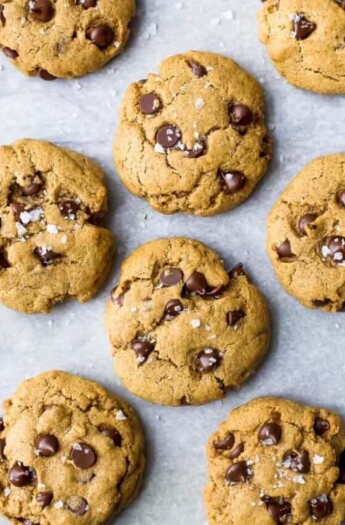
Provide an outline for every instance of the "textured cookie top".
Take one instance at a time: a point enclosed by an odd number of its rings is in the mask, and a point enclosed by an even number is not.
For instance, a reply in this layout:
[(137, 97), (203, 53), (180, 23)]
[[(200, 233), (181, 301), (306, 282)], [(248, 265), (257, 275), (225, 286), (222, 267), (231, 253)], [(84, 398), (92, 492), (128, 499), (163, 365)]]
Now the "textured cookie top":
[(264, 103), (261, 88), (255, 80), (230, 59), (212, 53), (191, 52), (169, 58), (162, 63), (158, 74), (149, 74), (148, 79), (131, 85), (123, 101), (120, 123), (115, 142), (115, 159), (120, 177), (129, 190), (135, 194), (148, 200), (153, 207), (162, 213), (173, 213), (179, 211), (202, 215), (210, 215), (231, 209), (247, 198), (265, 172), (271, 151), (271, 144), (266, 132), (264, 117)]
[(236, 267), (228, 274), (218, 256), (206, 246), (196, 241), (183, 238), (155, 240), (140, 247), (123, 263), (120, 279), (107, 306), (106, 319), (113, 352), (116, 372), (124, 383), (133, 393), (150, 401), (169, 405), (198, 404), (224, 397), (227, 388), (238, 388), (255, 369), (267, 349), (270, 336), (269, 317), (265, 301), (255, 286), (250, 283), (241, 266)]
[(76, 298), (83, 303), (94, 295), (104, 280), (110, 265), (113, 251), (112, 233), (100, 226), (107, 209), (107, 192), (103, 182), (103, 173), (92, 161), (76, 153), (42, 141), (22, 140), (11, 146), (0, 147), (0, 301), (10, 308), (30, 313), (49, 311), (54, 304), (68, 298)]
[(306, 166), (284, 191), (270, 213), (268, 224), (268, 252), (277, 275), (286, 290), (302, 302), (306, 307), (335, 311), (343, 310), (345, 306), (345, 173), (344, 169), (345, 155), (339, 154), (317, 159)]
[(43, 80), (51, 80), (55, 77), (69, 78), (81, 76), (98, 69), (122, 50), (129, 36), (129, 23), (135, 14), (135, 0), (0, 0), (0, 46), (7, 57), (24, 73), (30, 75), (38, 74)]
[(264, 4), (259, 16), (260, 39), (267, 47), (271, 58), (282, 75), (291, 83), (299, 87), (322, 93), (345, 93), (345, 48), (344, 44), (345, 24), (345, 2), (341, 0), (267, 0)]
[(262, 398), (254, 400), (232, 412), (208, 442), (208, 453), (209, 476), (205, 494), (206, 506), (210, 525), (266, 525), (283, 524), (310, 525), (319, 522), (323, 525), (339, 525), (345, 517), (345, 439), (342, 421), (336, 413), (327, 410), (309, 407), (281, 399)]
[(105, 522), (112, 512), (120, 512), (136, 493), (144, 466), (143, 437), (140, 425), (132, 409), (122, 401), (112, 396), (97, 384), (63, 372), (48, 372), (22, 383), (12, 398), (4, 403), (4, 416), (0, 426), (0, 512), (14, 523), (31, 525), (97, 525)]

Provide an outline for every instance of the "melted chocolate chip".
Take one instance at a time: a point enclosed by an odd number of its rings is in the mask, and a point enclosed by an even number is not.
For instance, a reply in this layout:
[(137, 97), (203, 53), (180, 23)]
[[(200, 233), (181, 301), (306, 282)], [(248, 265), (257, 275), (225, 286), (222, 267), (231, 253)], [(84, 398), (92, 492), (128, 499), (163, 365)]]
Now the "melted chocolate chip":
[(0, 22), (3, 28), (4, 26), (5, 28), (6, 23), (6, 19), (4, 13), (4, 11), (5, 9), (3, 4), (0, 4)]
[(289, 240), (285, 240), (281, 245), (276, 248), (277, 253), (279, 257), (283, 259), (295, 257), (292, 251), (290, 242)]
[(35, 247), (34, 252), (35, 256), (39, 259), (42, 265), (42, 266), (46, 267), (52, 265), (53, 263), (61, 258), (60, 254), (56, 253), (50, 249), (45, 247)]
[(57, 77), (53, 75), (46, 70), (42, 68), (39, 68), (38, 70), (38, 74), (41, 79), (45, 81), (53, 81), (57, 79)]
[(205, 141), (203, 140), (199, 140), (201, 141), (196, 142), (191, 150), (187, 150), (185, 154), (186, 157), (190, 159), (196, 159), (200, 157), (205, 155), (207, 152), (207, 146)]
[(281, 438), (282, 430), (281, 426), (274, 422), (270, 422), (272, 423), (267, 423), (262, 426), (259, 431), (258, 435), (260, 442), (264, 445), (274, 445), (278, 444)]
[(166, 268), (161, 272), (160, 277), (160, 281), (163, 286), (166, 287), (174, 286), (183, 280), (183, 274), (181, 270), (174, 268)]
[(296, 472), (305, 473), (310, 472), (311, 465), (309, 455), (306, 450), (297, 451), (291, 450), (285, 453), (283, 458), (283, 462), (285, 467), (292, 470)]
[(0, 270), (4, 270), (10, 267), (10, 263), (9, 263), (6, 250), (0, 249)]
[(139, 106), (141, 111), (145, 114), (151, 115), (156, 113), (161, 107), (161, 102), (158, 96), (154, 93), (149, 93), (142, 96), (139, 101)]
[(201, 373), (207, 373), (212, 371), (219, 367), (222, 359), (222, 355), (217, 349), (211, 348), (205, 348), (197, 354), (196, 358), (197, 364), (197, 370)]
[(80, 209), (80, 204), (72, 200), (67, 200), (59, 203), (59, 208), (60, 212), (64, 219), (73, 220), (77, 219), (77, 214)]
[(292, 508), (290, 503), (286, 501), (278, 502), (269, 497), (264, 497), (264, 499), (268, 513), (277, 524), (280, 525), (287, 522), (287, 518), (291, 515)]
[(86, 38), (92, 41), (98, 48), (103, 49), (107, 48), (114, 40), (114, 33), (111, 27), (105, 24), (100, 25), (95, 27), (88, 28), (86, 32)]
[(207, 69), (198, 62), (194, 60), (190, 60), (186, 62), (191, 69), (193, 74), (195, 77), (200, 78), (206, 75), (207, 75)]
[(87, 469), (92, 467), (96, 463), (97, 459), (97, 455), (95, 451), (91, 446), (84, 443), (75, 443), (71, 450), (71, 459), (78, 468), (83, 469)]
[(217, 299), (221, 298), (224, 291), (225, 291), (226, 287), (225, 285), (218, 285), (220, 286), (212, 287), (208, 287), (206, 294), (207, 297), (211, 297), (212, 298)]
[(41, 492), (37, 494), (36, 499), (37, 502), (42, 508), (43, 509), (49, 506), (51, 503), (54, 497), (52, 492)]
[(217, 450), (231, 450), (235, 442), (235, 438), (233, 434), (229, 433), (224, 439), (218, 441), (214, 441), (213, 443), (213, 447)]
[(250, 125), (253, 121), (253, 114), (250, 108), (243, 104), (238, 103), (234, 104), (229, 104), (229, 114), (231, 123), (242, 126)]
[(307, 235), (307, 232), (306, 227), (311, 225), (317, 218), (317, 215), (313, 213), (308, 213), (301, 217), (298, 224), (298, 229), (300, 234), (303, 235)]
[(52, 2), (49, 0), (36, 0), (33, 5), (30, 2), (30, 13), (35, 20), (46, 23), (50, 21), (54, 16), (55, 11)]
[(5, 445), (6, 447), (6, 442), (4, 438), (0, 438), (0, 461), (5, 461), (6, 459), (6, 457), (4, 453)]
[(314, 427), (314, 431), (317, 435), (321, 436), (327, 432), (330, 428), (330, 424), (328, 420), (323, 419), (319, 417), (317, 417), (315, 418)]
[(240, 483), (245, 483), (251, 476), (251, 472), (247, 465), (246, 461), (238, 461), (240, 462), (233, 463), (226, 472), (225, 479), (229, 482), (233, 484)]
[(299, 41), (307, 39), (316, 29), (317, 27), (316, 23), (313, 22), (308, 20), (303, 14), (297, 14), (295, 15), (294, 16), (294, 31), (296, 40), (300, 40)]
[(121, 447), (122, 442), (122, 438), (120, 433), (114, 428), (109, 427), (102, 425), (97, 429), (101, 432), (101, 434), (110, 439), (111, 439), (115, 447)]
[(15, 50), (11, 49), (7, 47), (3, 47), (2, 50), (3, 54), (7, 57), (14, 60), (15, 59), (19, 56), (18, 52)]
[(338, 264), (342, 264), (344, 262), (345, 258), (345, 237), (335, 236), (337, 237), (332, 237), (327, 240), (326, 245), (329, 251), (328, 255), (334, 262)]
[(78, 516), (82, 516), (89, 510), (89, 506), (87, 501), (83, 498), (78, 496), (73, 496), (68, 498), (66, 503), (69, 511)]
[(324, 494), (320, 496), (315, 498), (310, 501), (310, 512), (313, 517), (317, 520), (322, 519), (329, 515), (333, 512), (333, 506), (332, 502), (327, 495)]
[(227, 314), (227, 323), (229, 327), (234, 327), (238, 324), (240, 320), (244, 318), (247, 315), (241, 310), (235, 310), (233, 311), (229, 311)]
[(169, 321), (173, 320), (175, 318), (183, 312), (183, 306), (180, 300), (176, 299), (173, 299), (168, 302), (165, 307), (164, 318)]
[(208, 288), (207, 280), (204, 275), (200, 272), (195, 271), (191, 275), (187, 280), (184, 287), (184, 291), (192, 295), (198, 295), (202, 296), (206, 295)]
[(221, 179), (226, 193), (231, 194), (235, 193), (241, 190), (245, 186), (246, 182), (246, 177), (242, 172), (238, 171), (224, 171), (219, 168), (218, 173)]
[(181, 133), (178, 127), (171, 125), (165, 125), (159, 129), (156, 135), (156, 141), (164, 148), (173, 148), (179, 141), (181, 137)]
[(131, 347), (134, 351), (137, 357), (137, 360), (140, 364), (145, 362), (154, 349), (156, 344), (149, 341), (134, 340), (131, 344)]
[(22, 463), (17, 462), (10, 468), (9, 473), (9, 480), (11, 484), (17, 487), (23, 487), (29, 485), (38, 478), (37, 477), (35, 470), (31, 467), (24, 466)]
[(21, 191), (24, 196), (33, 196), (39, 194), (42, 189), (44, 185), (43, 181), (40, 178), (38, 173), (36, 174), (35, 175), (35, 180), (31, 180), (33, 181), (26, 186), (22, 187), (21, 186)]
[(243, 452), (245, 447), (243, 442), (242, 442), (234, 448), (230, 455), (230, 458), (233, 459), (237, 459)]
[(59, 448), (59, 444), (58, 440), (54, 435), (50, 434), (45, 434), (40, 437), (37, 443), (37, 448), (39, 455), (45, 457), (49, 457), (53, 456), (58, 452)]

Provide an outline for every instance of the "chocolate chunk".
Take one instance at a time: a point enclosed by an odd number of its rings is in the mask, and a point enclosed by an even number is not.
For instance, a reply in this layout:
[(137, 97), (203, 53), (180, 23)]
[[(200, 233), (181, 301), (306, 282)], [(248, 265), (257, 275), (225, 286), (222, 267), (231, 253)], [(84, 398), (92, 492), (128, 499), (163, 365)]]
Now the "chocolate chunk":
[(38, 194), (42, 189), (44, 185), (43, 181), (40, 178), (40, 174), (36, 173), (34, 178), (31, 183), (30, 182), (27, 186), (21, 187), (21, 191), (24, 196), (33, 196)]
[(59, 203), (59, 209), (62, 216), (66, 219), (71, 220), (75, 220), (77, 217), (77, 213), (80, 209), (80, 204), (72, 200), (67, 200)]
[(9, 268), (10, 267), (10, 263), (9, 263), (6, 250), (2, 249), (0, 249), (0, 270)]
[(224, 439), (218, 441), (214, 441), (213, 443), (213, 447), (217, 450), (231, 450), (235, 442), (235, 438), (233, 434), (229, 433)]
[(316, 308), (320, 308), (324, 307), (332, 302), (330, 301), (332, 300), (325, 298), (327, 299), (316, 299), (312, 300), (312, 305)]
[(178, 127), (171, 125), (165, 125), (159, 129), (156, 135), (156, 141), (164, 148), (173, 148), (179, 141), (181, 137), (181, 133)]
[(230, 458), (233, 459), (237, 459), (243, 452), (245, 447), (243, 442), (242, 442), (234, 448), (230, 455)]
[(337, 483), (344, 484), (345, 484), (345, 449), (340, 456), (338, 462), (339, 474), (338, 478)]
[(219, 168), (218, 173), (221, 179), (226, 193), (231, 194), (235, 193), (241, 190), (245, 186), (246, 182), (246, 177), (242, 172), (238, 171), (224, 171)]
[(190, 159), (195, 159), (205, 155), (207, 151), (207, 149), (206, 142), (203, 140), (199, 140), (201, 141), (196, 142), (191, 150), (187, 150), (185, 154), (186, 157)]
[(235, 310), (233, 311), (229, 311), (227, 314), (227, 323), (229, 327), (233, 327), (237, 325), (241, 319), (242, 319), (247, 315), (241, 310)]
[(277, 253), (280, 259), (281, 258), (290, 258), (294, 257), (294, 255), (292, 251), (290, 242), (289, 240), (285, 240), (280, 246), (276, 248)]
[(205, 348), (197, 354), (196, 358), (197, 364), (197, 369), (201, 374), (210, 372), (219, 367), (220, 363), (222, 359), (222, 355), (217, 349), (211, 348)]
[(314, 498), (310, 501), (310, 512), (313, 517), (317, 520), (322, 519), (329, 515), (333, 512), (333, 506), (332, 502), (326, 494), (321, 495), (321, 496)]
[(194, 60), (190, 60), (186, 62), (191, 69), (193, 74), (198, 78), (200, 78), (206, 75), (207, 75), (207, 69), (198, 62)]
[(145, 362), (154, 349), (155, 347), (155, 343), (148, 341), (135, 340), (131, 342), (131, 347), (134, 351), (137, 357), (137, 360), (140, 364)]
[(306, 227), (311, 225), (317, 218), (317, 215), (313, 213), (308, 213), (301, 217), (298, 224), (298, 229), (301, 235), (307, 235), (307, 232)]
[(53, 499), (53, 493), (51, 492), (41, 492), (37, 494), (36, 499), (37, 502), (42, 508), (43, 509), (49, 506), (51, 503)]
[[(342, 206), (345, 207), (345, 190), (343, 190), (338, 194), (337, 198), (337, 202)], [(345, 3), (345, 0), (344, 1)]]
[(98, 1), (96, 0), (82, 0), (78, 3), (80, 3), (84, 9), (96, 8)]
[(316, 23), (313, 22), (308, 20), (303, 14), (298, 14), (294, 15), (294, 31), (296, 40), (300, 40), (298, 41), (304, 40), (310, 36), (316, 29), (317, 27)]
[(191, 275), (187, 280), (185, 284), (184, 291), (189, 293), (191, 295), (198, 295), (202, 296), (206, 295), (208, 289), (208, 285), (205, 276), (200, 272), (195, 271)]
[(161, 272), (160, 277), (160, 281), (163, 286), (166, 287), (174, 286), (183, 280), (183, 273), (181, 270), (174, 268), (166, 268)]
[(89, 505), (87, 501), (83, 498), (78, 496), (73, 496), (68, 498), (66, 503), (69, 511), (78, 516), (83, 516), (89, 509)]
[(6, 19), (4, 13), (5, 8), (3, 4), (0, 4), (0, 22), (3, 28), (4, 26), (5, 28), (6, 23)]
[(233, 463), (226, 472), (225, 479), (232, 484), (241, 483), (245, 483), (251, 476), (251, 472), (247, 465), (246, 461), (238, 461), (240, 462)]
[(292, 508), (290, 503), (286, 501), (278, 502), (269, 497), (264, 497), (263, 500), (265, 501), (267, 510), (269, 514), (275, 522), (280, 525), (287, 522), (287, 518), (291, 515)]
[(120, 433), (114, 428), (109, 427), (102, 425), (97, 429), (102, 433), (100, 434), (104, 435), (106, 437), (111, 439), (115, 447), (121, 447), (122, 442), (122, 438)]
[(33, 3), (34, 4), (30, 3), (30, 13), (32, 17), (41, 22), (45, 23), (50, 21), (54, 16), (55, 10), (54, 12), (54, 7), (50, 0), (37, 0)]
[(164, 318), (169, 321), (174, 319), (175, 318), (183, 312), (183, 306), (180, 300), (176, 299), (173, 299), (168, 302), (165, 307)]
[(19, 462), (17, 462), (10, 468), (9, 473), (9, 480), (11, 484), (17, 487), (23, 487), (29, 485), (38, 478), (35, 471), (32, 467), (28, 467)]
[(231, 123), (242, 126), (250, 125), (253, 121), (253, 114), (250, 108), (243, 104), (237, 103), (235, 104), (233, 103), (229, 105), (229, 114)]
[(3, 47), (2, 50), (3, 54), (7, 57), (11, 59), (15, 59), (19, 56), (18, 52), (14, 50), (7, 47)]
[(57, 77), (53, 75), (46, 70), (42, 68), (39, 68), (38, 70), (38, 74), (41, 79), (45, 81), (53, 81), (57, 79)]
[(45, 434), (40, 437), (37, 443), (37, 449), (40, 456), (46, 457), (50, 457), (55, 455), (59, 449), (59, 444), (58, 440), (54, 435), (50, 434)]
[(158, 96), (154, 93), (149, 93), (142, 96), (139, 101), (139, 106), (141, 111), (145, 114), (151, 115), (156, 113), (161, 107), (161, 102)]
[(283, 461), (284, 466), (289, 469), (293, 470), (293, 471), (302, 473), (306, 473), (310, 472), (311, 465), (309, 455), (307, 451), (303, 449), (304, 450), (298, 451), (292, 450), (288, 451), (284, 454)]
[(19, 222), (20, 220), (20, 215), (25, 209), (25, 205), (21, 203), (15, 202), (14, 201), (11, 205), (13, 215), (16, 222)]
[(259, 431), (258, 435), (260, 442), (264, 445), (274, 445), (278, 444), (281, 438), (282, 430), (281, 426), (274, 422), (270, 422), (272, 423), (267, 423), (262, 426)]
[(61, 254), (56, 253), (49, 248), (45, 247), (35, 247), (34, 252), (35, 256), (39, 259), (42, 265), (42, 266), (46, 267), (53, 264), (54, 262), (55, 261), (60, 259), (61, 258)]
[(96, 463), (97, 459), (97, 455), (95, 451), (91, 446), (84, 443), (75, 443), (71, 450), (71, 459), (78, 468), (83, 469), (87, 469), (91, 467)]
[(232, 278), (237, 278), (241, 276), (243, 276), (247, 277), (247, 275), (244, 270), (244, 266), (242, 263), (238, 263), (237, 265), (228, 272), (229, 277)]
[(100, 24), (99, 26), (93, 27), (88, 28), (86, 32), (86, 38), (92, 41), (98, 48), (103, 49), (107, 48), (111, 44), (113, 43), (114, 39), (114, 33), (111, 27), (105, 24)]
[(317, 417), (315, 418), (314, 427), (314, 431), (317, 435), (321, 436), (327, 432), (330, 428), (330, 424), (328, 420), (323, 419), (319, 417)]
[(6, 442), (4, 438), (0, 438), (0, 461), (5, 461), (6, 459), (6, 457), (4, 453), (5, 445), (6, 447)]

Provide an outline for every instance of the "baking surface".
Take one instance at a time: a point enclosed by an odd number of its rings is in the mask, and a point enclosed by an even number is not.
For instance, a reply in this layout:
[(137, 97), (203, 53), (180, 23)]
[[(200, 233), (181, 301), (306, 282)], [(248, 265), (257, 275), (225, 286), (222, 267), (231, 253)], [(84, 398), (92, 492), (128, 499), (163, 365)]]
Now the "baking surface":
[[(286, 185), (306, 162), (317, 156), (345, 150), (342, 116), (345, 110), (345, 98), (320, 96), (298, 90), (286, 84), (273, 68), (262, 45), (258, 43), (256, 13), (262, 4), (257, 0), (139, 0), (139, 17), (132, 40), (122, 56), (97, 73), (78, 80), (48, 82), (26, 78), (14, 69), (4, 57), (0, 57), (0, 144), (8, 144), (19, 138), (41, 138), (75, 149), (96, 159), (106, 171), (111, 203), (109, 223), (116, 236), (118, 251), (110, 279), (96, 299), (84, 305), (71, 302), (58, 307), (48, 316), (25, 316), (0, 307), (0, 399), (10, 396), (18, 383), (23, 379), (48, 369), (62, 369), (95, 379), (130, 401), (139, 413), (145, 427), (148, 441), (148, 466), (143, 489), (136, 501), (115, 523), (122, 525), (202, 525), (206, 523), (202, 495), (206, 474), (205, 447), (207, 439), (232, 408), (256, 396), (269, 395), (284, 396), (312, 404), (318, 404), (339, 410), (345, 417), (344, 386), (345, 359), (343, 314), (331, 314), (307, 310), (284, 292), (276, 280), (265, 252), (265, 223), (270, 208)], [(200, 407), (169, 408), (151, 405), (132, 396), (122, 387), (114, 374), (103, 319), (104, 307), (121, 262), (137, 245), (159, 236), (193, 236), (220, 252), (229, 267), (241, 260), (267, 297), (272, 312), (274, 335), (270, 354), (256, 374), (239, 392), (229, 393), (225, 400)], [(180, 215), (166, 217), (151, 210), (147, 203), (130, 195), (118, 180), (112, 163), (112, 146), (121, 98), (129, 82), (145, 78), (148, 71), (156, 72), (160, 61), (168, 55), (191, 49), (208, 50), (231, 56), (258, 78), (266, 93), (269, 128), (274, 139), (274, 157), (268, 174), (252, 197), (233, 212), (205, 219)]]

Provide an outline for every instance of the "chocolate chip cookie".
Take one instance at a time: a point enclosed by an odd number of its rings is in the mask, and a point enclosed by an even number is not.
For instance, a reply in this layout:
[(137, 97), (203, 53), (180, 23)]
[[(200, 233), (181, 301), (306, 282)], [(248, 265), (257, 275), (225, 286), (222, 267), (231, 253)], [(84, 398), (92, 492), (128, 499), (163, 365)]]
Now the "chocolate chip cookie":
[(227, 389), (239, 387), (254, 371), (267, 349), (270, 338), (270, 322), (266, 303), (259, 291), (249, 280), (242, 266), (238, 265), (227, 273), (219, 256), (200, 242), (184, 238), (173, 238), (152, 241), (136, 249), (123, 264), (118, 286), (113, 289), (106, 311), (106, 320), (117, 374), (131, 392), (150, 401), (170, 405), (199, 404), (224, 397)]
[(345, 307), (345, 174), (344, 169), (345, 157), (344, 153), (318, 158), (306, 166), (284, 191), (271, 211), (268, 222), (268, 252), (279, 280), (286, 290), (308, 308), (320, 308), (327, 311), (343, 311)]
[(282, 399), (260, 398), (234, 410), (209, 441), (207, 451), (209, 472), (205, 495), (209, 525), (265, 525), (284, 524), (309, 525), (319, 522), (323, 525), (340, 525), (345, 517), (345, 439), (343, 422), (337, 414), (328, 410), (310, 407)]
[(113, 240), (111, 232), (101, 226), (107, 210), (107, 194), (101, 169), (89, 159), (77, 153), (46, 142), (31, 140), (21, 140), (10, 146), (0, 146), (0, 302), (12, 309), (27, 313), (47, 313), (55, 303), (71, 298), (84, 302), (93, 297), (106, 278), (113, 257)]
[(96, 525), (104, 523), (113, 512), (118, 513), (123, 510), (137, 493), (144, 467), (144, 440), (140, 424), (132, 408), (121, 400), (111, 395), (98, 384), (64, 372), (54, 371), (44, 373), (21, 384), (12, 398), (4, 402), (4, 416), (1, 420), (0, 431), (0, 512), (13, 523), (22, 523), (29, 525)]
[(345, 44), (344, 40), (345, 28), (345, 0), (324, 0), (320, 1), (310, 0), (266, 0), (259, 15), (260, 39), (267, 47), (270, 56), (276, 67), (287, 81), (299, 87), (321, 93), (345, 93)]
[(158, 75), (150, 74), (146, 80), (135, 83), (130, 86), (123, 102), (114, 150), (115, 160), (119, 175), (125, 185), (132, 193), (145, 199), (158, 211), (168, 214), (180, 211), (198, 215), (211, 215), (229, 210), (238, 205), (250, 195), (265, 172), (271, 153), (271, 143), (266, 131), (263, 94), (257, 81), (230, 59), (216, 54), (195, 51), (167, 58), (162, 64)]
[(100, 68), (115, 56), (121, 52), (125, 45), (130, 33), (129, 24), (135, 13), (135, 0), (0, 0), (0, 48), (18, 69), (28, 75), (38, 75), (44, 80), (53, 80), (58, 77), (63, 78), (79, 77)]

